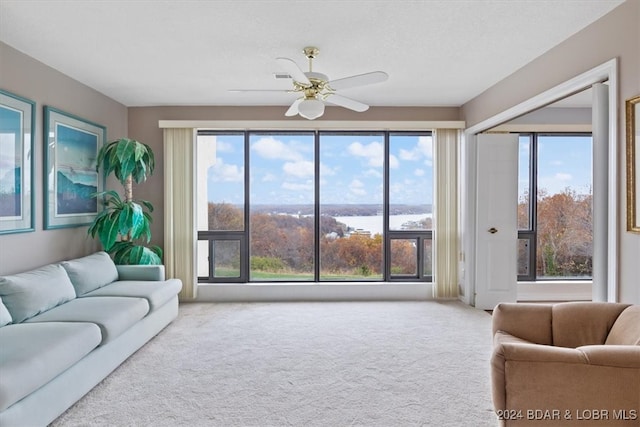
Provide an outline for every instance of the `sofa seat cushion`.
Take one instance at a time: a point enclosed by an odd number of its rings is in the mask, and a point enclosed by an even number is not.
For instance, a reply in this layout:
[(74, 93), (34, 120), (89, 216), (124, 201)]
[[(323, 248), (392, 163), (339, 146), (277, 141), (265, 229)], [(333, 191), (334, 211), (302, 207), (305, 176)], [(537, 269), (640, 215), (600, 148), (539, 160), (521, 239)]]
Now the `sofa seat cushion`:
[(164, 281), (118, 281), (83, 295), (83, 297), (108, 296), (116, 296), (144, 298), (148, 301), (152, 312), (162, 306), (177, 295), (182, 287), (181, 281), (176, 279), (171, 279)]
[(142, 298), (118, 297), (94, 297), (92, 298), (78, 298), (74, 300), (27, 320), (27, 322), (90, 322), (98, 325), (102, 335), (101, 346), (111, 341), (127, 330), (137, 322), (146, 316), (149, 311), (148, 301)]
[(4, 410), (51, 380), (80, 360), (101, 343), (101, 334), (98, 326), (91, 323), (69, 323), (49, 322), (47, 323), (27, 323), (10, 325), (0, 328), (0, 411)]

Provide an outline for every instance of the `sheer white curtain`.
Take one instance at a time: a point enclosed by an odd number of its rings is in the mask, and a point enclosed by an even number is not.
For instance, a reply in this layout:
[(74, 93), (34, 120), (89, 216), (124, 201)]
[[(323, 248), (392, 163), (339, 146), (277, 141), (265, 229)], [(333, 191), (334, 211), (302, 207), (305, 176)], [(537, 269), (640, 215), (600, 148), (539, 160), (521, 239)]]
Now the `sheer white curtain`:
[(435, 178), (434, 201), (433, 272), (433, 298), (456, 298), (458, 294), (458, 237), (458, 148), (461, 132), (457, 129), (435, 129), (434, 134), (434, 168)]
[(190, 128), (165, 128), (164, 133), (164, 225), (164, 259), (167, 277), (182, 279), (183, 288), (179, 296), (181, 300), (195, 299), (197, 290), (197, 277), (195, 261), (197, 239), (195, 201), (195, 130)]

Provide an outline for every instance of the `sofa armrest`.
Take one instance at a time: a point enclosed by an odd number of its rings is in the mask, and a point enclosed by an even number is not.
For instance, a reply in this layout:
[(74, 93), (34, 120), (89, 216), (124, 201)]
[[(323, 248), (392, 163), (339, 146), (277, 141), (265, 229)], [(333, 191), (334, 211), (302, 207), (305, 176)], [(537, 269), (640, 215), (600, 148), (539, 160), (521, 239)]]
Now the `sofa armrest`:
[(116, 265), (117, 271), (118, 269), (119, 280), (153, 281), (161, 281), (165, 280), (165, 270), (164, 265)]
[(552, 345), (552, 325), (551, 321), (552, 309), (552, 305), (548, 304), (504, 303), (500, 303), (495, 308), (492, 315), (493, 334), (495, 335), (499, 330), (524, 340), (537, 344)]

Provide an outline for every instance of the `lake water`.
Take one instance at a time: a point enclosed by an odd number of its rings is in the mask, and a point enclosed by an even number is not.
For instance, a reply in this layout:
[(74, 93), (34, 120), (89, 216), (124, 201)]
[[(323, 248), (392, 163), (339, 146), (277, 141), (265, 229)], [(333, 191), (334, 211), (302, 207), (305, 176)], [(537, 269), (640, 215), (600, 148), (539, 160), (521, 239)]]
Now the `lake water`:
[[(354, 229), (360, 229), (371, 232), (371, 235), (382, 234), (383, 228), (383, 216), (340, 216), (338, 217), (334, 217), (337, 221), (345, 224)], [(403, 215), (390, 215), (389, 218), (390, 230), (402, 230), (402, 224), (412, 221), (418, 221), (424, 218), (429, 218), (433, 214), (407, 214)]]

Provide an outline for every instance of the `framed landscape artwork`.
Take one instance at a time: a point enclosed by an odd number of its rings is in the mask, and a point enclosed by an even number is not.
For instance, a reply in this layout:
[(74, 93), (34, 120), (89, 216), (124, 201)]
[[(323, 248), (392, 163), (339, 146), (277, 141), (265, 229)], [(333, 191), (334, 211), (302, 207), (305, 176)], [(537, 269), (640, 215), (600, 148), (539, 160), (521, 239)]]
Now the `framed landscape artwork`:
[(45, 209), (44, 228), (49, 229), (89, 225), (97, 215), (99, 208), (95, 193), (103, 191), (104, 177), (96, 171), (96, 161), (98, 153), (106, 138), (106, 128), (102, 126), (50, 107), (44, 107), (44, 144), (45, 148), (44, 175), (44, 203)]
[(627, 231), (640, 233), (640, 130), (640, 95), (626, 101), (626, 125), (627, 147), (626, 151), (627, 163)]
[(34, 222), (33, 155), (34, 141), (35, 103), (29, 100), (0, 89), (0, 234), (16, 233), (34, 231)]

